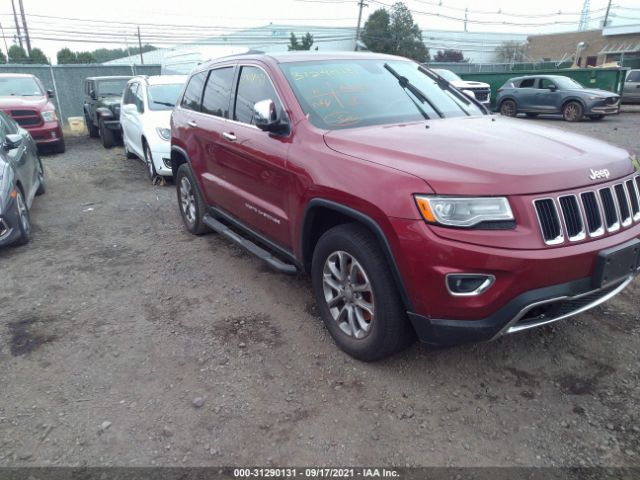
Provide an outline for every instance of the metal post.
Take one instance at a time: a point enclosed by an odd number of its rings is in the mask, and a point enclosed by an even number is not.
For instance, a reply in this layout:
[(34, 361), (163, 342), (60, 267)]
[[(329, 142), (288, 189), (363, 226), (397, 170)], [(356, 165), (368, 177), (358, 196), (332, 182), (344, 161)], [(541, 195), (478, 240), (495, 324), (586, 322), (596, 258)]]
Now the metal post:
[(603, 28), (605, 28), (607, 25), (609, 15), (611, 6), (612, 0), (609, 0), (608, 3), (607, 7), (603, 24)]
[(140, 32), (140, 28), (138, 25), (137, 29), (137, 33), (139, 45), (139, 50), (141, 65), (144, 65), (144, 61), (143, 56), (141, 38)]
[(464, 25), (464, 31), (467, 32), (468, 13), (468, 8), (465, 8)]
[(13, 14), (15, 23), (16, 29), (19, 45), (20, 47), (24, 46), (22, 44), (21, 30), (19, 24), (17, 15), (15, 7), (14, 0), (11, 0), (13, 10)]
[(6, 63), (9, 63), (9, 55), (8, 46), (6, 40), (4, 29), (2, 26), (1, 22), (0, 25), (0, 30), (2, 31), (2, 35), (4, 42), (6, 51), (7, 51)]
[(30, 57), (31, 54), (31, 48), (30, 39), (28, 31), (27, 23), (22, 0), (19, 0), (19, 4), (21, 12), (22, 21), (24, 29), (27, 48), (27, 52)]
[(358, 3), (359, 7), (359, 11), (357, 25), (356, 36), (355, 47), (355, 51), (359, 51), (359, 47), (358, 43), (360, 38), (361, 23), (363, 8), (368, 5), (364, 4), (364, 0), (360, 0)]
[(65, 120), (62, 109), (57, 86), (53, 69), (53, 67), (50, 62), (49, 66), (52, 82), (57, 105), (61, 121), (64, 126), (64, 124)]

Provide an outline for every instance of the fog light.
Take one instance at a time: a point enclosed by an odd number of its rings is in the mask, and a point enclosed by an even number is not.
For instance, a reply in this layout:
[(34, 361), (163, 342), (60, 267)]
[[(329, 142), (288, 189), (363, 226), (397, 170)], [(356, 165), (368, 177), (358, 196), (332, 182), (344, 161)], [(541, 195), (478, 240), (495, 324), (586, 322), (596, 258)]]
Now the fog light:
[(55, 139), (56, 137), (57, 139), (57, 135), (55, 131), (52, 131), (51, 134), (51, 138)]
[(447, 274), (445, 280), (447, 289), (452, 296), (477, 296), (487, 291), (492, 286), (495, 281), (495, 276), (484, 274)]

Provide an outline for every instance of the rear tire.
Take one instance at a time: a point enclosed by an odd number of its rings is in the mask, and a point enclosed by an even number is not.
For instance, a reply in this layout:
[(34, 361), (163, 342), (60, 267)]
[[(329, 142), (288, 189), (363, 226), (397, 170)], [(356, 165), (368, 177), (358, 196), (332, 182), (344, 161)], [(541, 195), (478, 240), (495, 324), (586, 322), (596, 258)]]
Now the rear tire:
[(28, 208), (27, 208), (25, 199), (21, 189), (17, 187), (16, 205), (17, 215), (19, 219), (18, 226), (20, 234), (14, 243), (16, 245), (24, 245), (30, 242), (31, 238), (31, 229), (30, 214)]
[(113, 131), (106, 127), (103, 119), (100, 119), (99, 123), (100, 127), (99, 129), (101, 141), (102, 141), (103, 147), (108, 149), (113, 147), (116, 143), (115, 134)]
[(375, 237), (364, 226), (355, 223), (339, 225), (325, 232), (319, 240), (314, 251), (312, 263), (312, 274), (313, 292), (325, 325), (339, 347), (354, 358), (364, 361), (375, 361), (389, 356), (407, 347), (415, 338), (415, 334), (408, 320), (386, 259)]
[(201, 235), (210, 231), (209, 227), (203, 223), (202, 219), (206, 211), (206, 206), (201, 196), (189, 164), (183, 163), (178, 169), (175, 178), (179, 209), (185, 226), (189, 232), (195, 235)]
[(564, 120), (568, 122), (579, 122), (582, 118), (584, 113), (584, 109), (580, 103), (576, 101), (571, 101), (562, 107), (562, 112)]
[(507, 99), (503, 101), (500, 105), (500, 110), (501, 115), (509, 117), (515, 117), (517, 114), (517, 106), (515, 101)]

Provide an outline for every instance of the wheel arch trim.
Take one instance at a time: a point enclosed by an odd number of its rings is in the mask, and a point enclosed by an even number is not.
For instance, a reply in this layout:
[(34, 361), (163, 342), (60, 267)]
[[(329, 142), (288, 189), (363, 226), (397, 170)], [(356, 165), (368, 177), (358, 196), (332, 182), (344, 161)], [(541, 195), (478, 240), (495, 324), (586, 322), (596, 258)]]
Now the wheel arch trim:
[(387, 238), (383, 230), (377, 222), (369, 216), (355, 209), (333, 201), (321, 198), (312, 198), (304, 209), (303, 220), (300, 236), (300, 240), (301, 264), (306, 266), (310, 260), (308, 257), (313, 255), (313, 251), (309, 252), (305, 246), (309, 240), (313, 218), (312, 214), (315, 209), (322, 208), (333, 210), (353, 219), (365, 226), (373, 232), (384, 254), (392, 273), (394, 281), (406, 310), (413, 311), (413, 309), (398, 266)]

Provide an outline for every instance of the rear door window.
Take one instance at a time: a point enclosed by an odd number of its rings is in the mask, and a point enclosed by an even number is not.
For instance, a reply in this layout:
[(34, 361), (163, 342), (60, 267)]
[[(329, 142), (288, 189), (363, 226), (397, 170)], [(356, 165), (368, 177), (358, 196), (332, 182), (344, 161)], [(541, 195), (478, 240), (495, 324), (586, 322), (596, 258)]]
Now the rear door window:
[(224, 118), (229, 118), (230, 93), (232, 88), (234, 72), (234, 67), (225, 67), (211, 70), (204, 90), (204, 94), (202, 104), (202, 112), (212, 115)]
[(534, 78), (528, 78), (520, 81), (519, 88), (534, 88), (535, 86), (536, 79)]
[(552, 81), (546, 78), (542, 78), (541, 80), (540, 78), (540, 89), (550, 89), (550, 88), (555, 86), (555, 83)]
[(233, 119), (240, 122), (254, 125), (254, 116), (253, 112), (255, 103), (265, 100), (272, 100), (275, 104), (278, 111), (278, 117), (281, 118), (282, 112), (282, 106), (270, 79), (267, 75), (261, 68), (250, 66), (242, 66), (238, 81), (237, 93), (235, 101)]
[(201, 111), (202, 94), (207, 72), (205, 71), (193, 75), (190, 79), (181, 103), (181, 107), (187, 109), (197, 111)]

